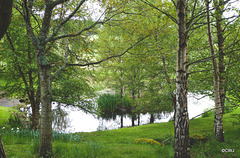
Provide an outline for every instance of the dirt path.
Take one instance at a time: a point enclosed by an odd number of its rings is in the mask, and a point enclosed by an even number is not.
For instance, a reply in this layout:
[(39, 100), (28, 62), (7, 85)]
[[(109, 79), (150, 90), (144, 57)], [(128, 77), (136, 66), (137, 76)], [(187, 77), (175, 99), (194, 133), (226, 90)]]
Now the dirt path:
[(15, 105), (20, 104), (19, 99), (11, 99), (1, 98), (0, 101), (0, 106), (10, 107)]

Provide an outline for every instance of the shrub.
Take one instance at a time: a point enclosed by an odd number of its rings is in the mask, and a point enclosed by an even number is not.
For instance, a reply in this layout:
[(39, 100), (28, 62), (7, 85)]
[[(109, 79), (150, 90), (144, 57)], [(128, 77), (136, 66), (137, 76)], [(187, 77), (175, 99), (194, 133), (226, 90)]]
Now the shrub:
[(162, 146), (162, 144), (155, 140), (147, 138), (139, 138), (135, 140), (135, 143), (138, 144), (145, 143), (153, 145), (157, 145)]
[(9, 124), (12, 128), (23, 127), (23, 125), (19, 116), (17, 115), (15, 115), (11, 114), (9, 120)]
[(192, 145), (199, 142), (203, 142), (203, 143), (207, 142), (207, 137), (202, 135), (191, 135), (189, 136), (190, 140), (190, 145)]
[(19, 108), (21, 105), (17, 106), (15, 106), (12, 111), (10, 115), (10, 118), (8, 119), (10, 127), (13, 128), (18, 128), (16, 127), (23, 128), (28, 128), (30, 125), (30, 120), (27, 116), (27, 112), (23, 111), (24, 112), (19, 111)]

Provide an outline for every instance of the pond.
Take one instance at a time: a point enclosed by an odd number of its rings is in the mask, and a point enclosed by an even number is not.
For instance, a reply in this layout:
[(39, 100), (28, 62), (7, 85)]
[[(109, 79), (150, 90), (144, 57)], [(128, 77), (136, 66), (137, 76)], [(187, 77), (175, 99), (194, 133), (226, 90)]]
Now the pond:
[[(52, 105), (58, 115), (60, 110), (62, 115), (63, 113), (65, 117), (55, 117), (55, 120), (53, 124), (53, 130), (66, 133), (83, 132), (89, 132), (101, 130), (106, 130), (117, 129), (121, 127), (121, 117), (117, 116), (115, 120), (111, 119), (106, 120), (106, 119), (101, 118), (96, 115), (92, 114), (88, 114), (84, 112), (80, 109), (76, 107), (68, 107), (60, 106), (56, 111), (56, 103), (54, 102), (53, 101)], [(214, 101), (209, 98), (210, 97), (205, 97), (202, 95), (197, 95), (189, 93), (188, 98), (188, 107), (189, 117), (190, 119), (202, 113), (205, 109), (214, 107)], [(154, 117), (154, 123), (167, 122), (173, 118), (173, 112), (171, 113), (167, 113), (155, 114)], [(150, 119), (151, 115), (149, 114), (141, 114), (140, 117), (140, 125), (146, 124), (150, 123)], [(127, 127), (132, 125), (132, 121), (131, 117), (127, 116), (123, 116), (123, 127)], [(137, 125), (139, 120), (135, 120), (135, 125)]]

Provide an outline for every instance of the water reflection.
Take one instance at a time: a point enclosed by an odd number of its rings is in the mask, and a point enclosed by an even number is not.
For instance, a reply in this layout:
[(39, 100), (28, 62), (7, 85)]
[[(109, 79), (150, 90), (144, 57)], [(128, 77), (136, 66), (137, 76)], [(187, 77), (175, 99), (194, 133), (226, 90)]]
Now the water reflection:
[[(55, 106), (58, 104), (55, 102), (53, 102), (53, 114), (54, 112), (53, 128), (55, 131), (64, 132), (89, 132), (101, 130), (107, 130), (116, 129), (121, 127), (121, 116), (117, 115), (115, 119), (104, 119), (94, 114), (88, 114), (84, 112), (79, 108), (70, 106), (65, 107), (63, 103), (59, 106)], [(206, 109), (214, 106), (214, 102), (209, 97), (205, 97), (199, 100), (198, 98), (204, 97), (201, 95), (189, 94), (188, 101), (188, 105), (189, 119), (201, 113)], [(151, 115), (147, 113), (148, 114), (140, 114), (140, 122), (137, 118), (134, 122), (135, 126), (139, 123), (141, 125), (150, 123), (151, 119), (154, 119), (154, 123), (167, 122), (173, 119), (173, 112), (171, 113), (166, 113), (154, 114), (151, 118)], [(127, 127), (132, 125), (132, 120), (130, 116), (124, 114), (123, 119), (123, 127)]]

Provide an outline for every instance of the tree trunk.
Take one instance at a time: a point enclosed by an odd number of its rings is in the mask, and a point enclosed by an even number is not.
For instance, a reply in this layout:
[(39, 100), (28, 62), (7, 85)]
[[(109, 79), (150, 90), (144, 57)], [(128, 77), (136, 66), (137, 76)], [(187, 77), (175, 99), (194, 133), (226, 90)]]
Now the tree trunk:
[(132, 127), (136, 126), (135, 125), (134, 120), (135, 122), (135, 116), (132, 116)]
[[(172, 84), (170, 78), (168, 74), (167, 66), (166, 65), (165, 58), (166, 57), (162, 56), (162, 60), (164, 68), (164, 71), (166, 79), (167, 82), (170, 87), (171, 88), (172, 88)], [(176, 108), (176, 96), (172, 90), (171, 92), (172, 104), (173, 106), (174, 112)]]
[(190, 158), (190, 154), (189, 133), (189, 120), (187, 108), (187, 95), (188, 91), (187, 84), (187, 66), (188, 62), (187, 57), (188, 53), (187, 52), (188, 43), (187, 22), (187, 1), (185, 0), (176, 0), (177, 12), (178, 34), (178, 41), (177, 62), (176, 83), (176, 99), (175, 120), (174, 122), (175, 126), (175, 158)]
[(1, 134), (0, 137), (0, 158), (6, 158), (6, 155), (3, 144), (1, 137)]
[(138, 114), (138, 127), (140, 124), (140, 114)]
[[(216, 20), (218, 43), (219, 55), (218, 60), (219, 58), (219, 85), (220, 99), (221, 103), (222, 111), (224, 111), (225, 97), (225, 70), (224, 53), (224, 38), (223, 36), (224, 32), (222, 28), (222, 24), (223, 20), (222, 15), (223, 17), (223, 9), (221, 9), (225, 6), (222, 4), (224, 4), (223, 0), (219, 0), (218, 2), (218, 4), (216, 0), (215, 0), (216, 12)], [(218, 141), (222, 141), (224, 140), (220, 140)]]
[(32, 124), (32, 129), (36, 130), (39, 129), (39, 120), (40, 116), (39, 118), (40, 114), (39, 112), (40, 100), (40, 87), (39, 85), (36, 92), (34, 108), (35, 109), (34, 111), (34, 115), (36, 116), (32, 117), (32, 121), (33, 125)]
[(121, 128), (123, 128), (123, 115), (121, 113)]
[(40, 126), (41, 124), (40, 131), (41, 131), (40, 138), (40, 147), (39, 151), (40, 157), (43, 156), (44, 158), (47, 157), (51, 157), (52, 153), (52, 116), (51, 103), (52, 99), (51, 90), (50, 68), (49, 65), (39, 65), (39, 77), (40, 81), (41, 101), (41, 119)]
[[(215, 102), (215, 108), (214, 129), (215, 136), (218, 141), (222, 142), (224, 141), (223, 130), (223, 113), (225, 98), (225, 87), (224, 89), (225, 81), (225, 72), (224, 57), (223, 46), (224, 48), (223, 41), (223, 32), (221, 23), (222, 19), (222, 12), (221, 7), (223, 7), (224, 6), (220, 6), (223, 2), (220, 0), (220, 2), (218, 4), (216, 1), (214, 2), (216, 7), (216, 13), (217, 33), (218, 38), (219, 58), (219, 73), (217, 73), (217, 63), (216, 61), (213, 63), (215, 68), (214, 69), (214, 82)], [(211, 31), (211, 30), (209, 28), (208, 30)], [(208, 24), (209, 26), (210, 28), (210, 24)], [(211, 32), (210, 31), (210, 36), (211, 34)]]
[[(132, 81), (132, 97), (134, 104), (136, 100), (136, 96), (135, 92), (136, 94), (135, 88), (135, 84), (134, 84), (136, 77), (135, 73), (133, 77), (134, 81)], [(132, 114), (132, 126), (135, 126), (134, 122), (136, 117), (135, 114), (136, 113), (131, 112)]]
[(154, 123), (154, 115), (152, 114), (150, 114), (150, 123)]
[(10, 23), (11, 19), (12, 10), (13, 0), (0, 0), (0, 41), (1, 39), (4, 35), (5, 34)]

